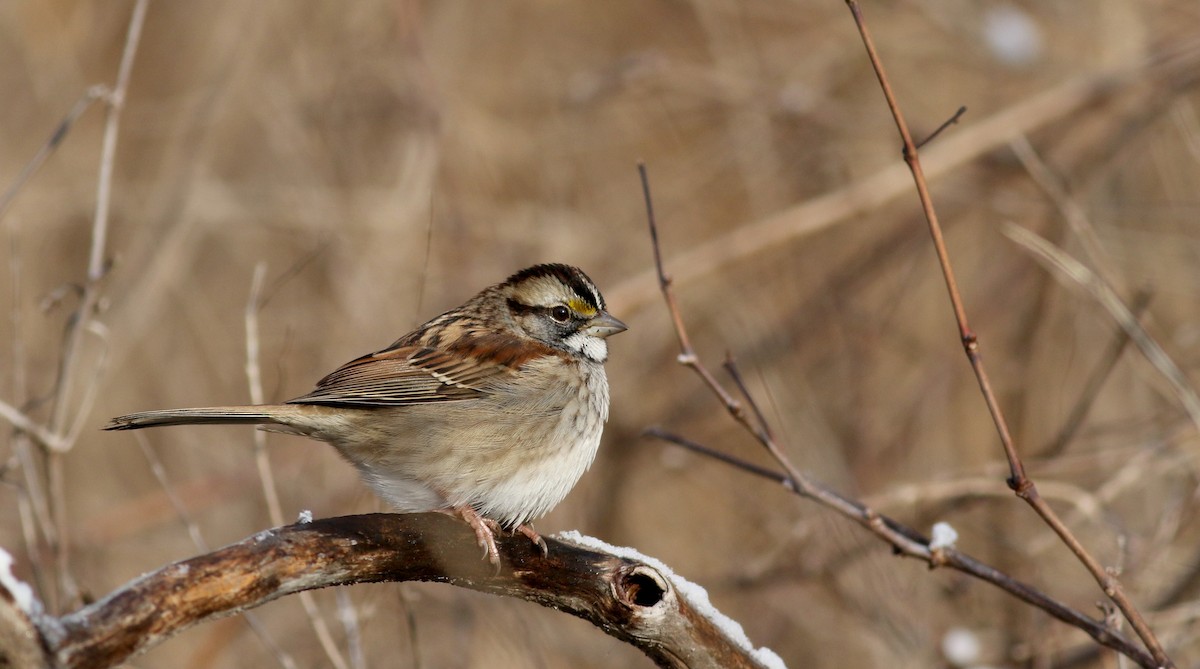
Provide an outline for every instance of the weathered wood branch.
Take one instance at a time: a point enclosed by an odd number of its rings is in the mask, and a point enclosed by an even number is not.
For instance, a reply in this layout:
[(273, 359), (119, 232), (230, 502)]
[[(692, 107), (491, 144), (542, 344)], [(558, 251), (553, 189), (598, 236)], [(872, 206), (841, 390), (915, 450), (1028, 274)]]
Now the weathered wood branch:
[[(718, 667), (763, 668), (772, 656), (756, 655), (739, 633), (708, 618), (706, 602), (691, 602), (667, 573), (645, 562), (547, 537), (549, 555), (543, 557), (526, 537), (497, 537), (503, 565), (498, 572), (480, 558), (474, 535), (464, 524), (441, 514), (372, 514), (327, 519), (268, 530), (210, 553), (172, 564), (132, 581), (96, 603), (59, 618), (35, 616), (31, 626), (0, 586), (0, 642), (16, 637), (26, 643), (0, 646), (0, 666), (66, 669), (112, 667), (199, 623), (240, 612), (284, 596), (309, 589), (366, 582), (434, 581), (535, 602), (588, 620), (615, 638), (638, 647), (661, 667), (684, 668)], [(39, 663), (30, 659), (29, 629), (36, 630), (43, 655)]]

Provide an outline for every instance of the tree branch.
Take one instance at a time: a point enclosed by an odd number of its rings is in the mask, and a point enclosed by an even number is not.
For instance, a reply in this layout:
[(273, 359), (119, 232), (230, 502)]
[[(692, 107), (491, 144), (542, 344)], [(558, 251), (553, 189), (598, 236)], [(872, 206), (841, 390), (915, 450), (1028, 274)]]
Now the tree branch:
[[(479, 557), (474, 535), (468, 527), (443, 514), (374, 514), (326, 519), (268, 530), (205, 555), (174, 563), (130, 582), (96, 603), (61, 617), (34, 617), (46, 655), (43, 666), (63, 669), (112, 667), (199, 623), (238, 613), (290, 594), (322, 587), (368, 582), (433, 581), (530, 601), (586, 619), (614, 637), (638, 648), (663, 668), (748, 668), (783, 667), (770, 651), (755, 651), (739, 631), (717, 621), (702, 594), (661, 567), (606, 546), (546, 537), (550, 554), (544, 558), (525, 537), (498, 536), (503, 568), (498, 573)], [(0, 647), (0, 665), (10, 659)], [(0, 586), (0, 605), (7, 600)]]

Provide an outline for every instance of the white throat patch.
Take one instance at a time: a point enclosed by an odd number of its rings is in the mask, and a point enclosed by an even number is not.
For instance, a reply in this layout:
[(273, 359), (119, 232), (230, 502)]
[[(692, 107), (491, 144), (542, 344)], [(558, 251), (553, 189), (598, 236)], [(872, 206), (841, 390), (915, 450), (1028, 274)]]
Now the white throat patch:
[(563, 339), (564, 345), (570, 350), (580, 354), (592, 361), (598, 363), (603, 363), (607, 360), (608, 354), (607, 344), (604, 339), (589, 335), (582, 331), (578, 331)]

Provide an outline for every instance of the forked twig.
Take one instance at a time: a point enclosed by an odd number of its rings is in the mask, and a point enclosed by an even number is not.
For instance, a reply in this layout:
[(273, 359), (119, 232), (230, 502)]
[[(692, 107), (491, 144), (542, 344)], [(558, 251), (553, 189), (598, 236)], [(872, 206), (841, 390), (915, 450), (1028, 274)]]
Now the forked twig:
[[(1083, 631), (1099, 643), (1117, 651), (1147, 668), (1158, 666), (1155, 659), (1103, 620), (1095, 620), (1033, 587), (958, 550), (951, 545), (931, 546), (930, 540), (920, 532), (878, 512), (860, 501), (848, 498), (810, 478), (797, 469), (779, 447), (761, 411), (748, 390), (734, 361), (727, 359), (726, 366), (746, 402), (752, 407), (750, 412), (719, 383), (692, 348), (673, 290), (670, 276), (664, 270), (645, 164), (639, 164), (651, 238), (660, 288), (680, 343), (679, 362), (695, 372), (725, 407), (726, 411), (762, 444), (786, 473), (778, 473), (657, 428), (647, 429), (646, 434), (684, 447), (754, 474), (780, 483), (800, 497), (810, 499), (853, 520), (889, 544), (897, 554), (921, 560), (933, 567), (946, 566), (992, 584), (1058, 619)], [(752, 413), (758, 424), (751, 421)]]
[(970, 328), (938, 220), (923, 172), (917, 150), (856, 0), (846, 0), (883, 93), (904, 145), (904, 159), (910, 170), (935, 248), (964, 349), (1000, 438), (1010, 469), (1009, 485), (1020, 498), (1026, 501), (1072, 552), (1098, 583), (1102, 590), (1118, 607), (1152, 655), (1157, 666), (1174, 667), (1173, 663), (1138, 609), (1125, 593), (1120, 581), (1087, 551), (1061, 519), (1039, 494), (1033, 481), (1028, 478), (982, 360), (976, 335)]

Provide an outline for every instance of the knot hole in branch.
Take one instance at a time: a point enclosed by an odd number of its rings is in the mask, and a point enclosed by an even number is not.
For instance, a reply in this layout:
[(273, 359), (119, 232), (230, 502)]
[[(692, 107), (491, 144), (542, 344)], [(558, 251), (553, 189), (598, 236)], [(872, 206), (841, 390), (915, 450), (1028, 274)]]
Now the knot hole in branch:
[(627, 572), (623, 571), (618, 574), (615, 584), (618, 597), (621, 601), (632, 607), (649, 608), (654, 607), (661, 603), (669, 590), (669, 586), (658, 571), (640, 565)]

